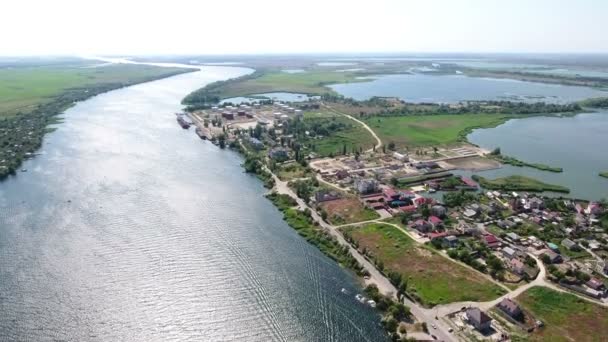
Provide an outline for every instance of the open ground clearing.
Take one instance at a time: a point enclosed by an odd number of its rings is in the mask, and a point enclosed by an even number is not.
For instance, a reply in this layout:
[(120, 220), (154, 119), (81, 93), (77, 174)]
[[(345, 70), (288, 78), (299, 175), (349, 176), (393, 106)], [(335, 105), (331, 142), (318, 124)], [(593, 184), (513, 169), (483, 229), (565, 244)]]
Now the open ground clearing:
[(543, 287), (533, 287), (519, 296), (517, 300), (525, 310), (532, 314), (537, 320), (541, 320), (545, 326), (535, 331), (529, 338), (535, 341), (603, 341), (608, 334), (608, 309), (594, 304), (567, 293), (562, 293)]
[(407, 292), (416, 297), (424, 304), (429, 306), (453, 302), (468, 301), (489, 301), (503, 294), (505, 290), (485, 279), (482, 275), (450, 261), (435, 252), (418, 245), (410, 238), (396, 228), (385, 224), (369, 224), (361, 227), (350, 227), (344, 229), (345, 233), (351, 236), (358, 244), (360, 250), (364, 250), (381, 264), (386, 272), (392, 271), (400, 273), (403, 279), (408, 279)]
[(379, 218), (379, 216), (375, 211), (365, 207), (363, 205), (357, 198), (351, 197), (350, 197), (324, 202), (320, 204), (321, 209), (327, 214), (327, 219), (331, 224), (338, 225), (353, 223), (372, 220)]

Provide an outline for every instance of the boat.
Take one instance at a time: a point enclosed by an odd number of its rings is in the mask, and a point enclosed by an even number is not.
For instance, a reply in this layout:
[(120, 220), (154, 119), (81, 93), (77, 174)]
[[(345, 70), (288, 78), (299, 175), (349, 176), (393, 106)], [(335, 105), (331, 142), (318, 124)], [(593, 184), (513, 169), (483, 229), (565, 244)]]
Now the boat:
[(373, 300), (368, 300), (367, 303), (369, 305), (373, 308), (377, 307), (376, 306), (376, 302)]
[(177, 116), (177, 121), (183, 129), (188, 129), (191, 125), (192, 124), (188, 117), (187, 116), (182, 114)]
[(341, 291), (343, 294), (348, 294), (348, 290), (347, 290), (344, 288), (342, 288)]

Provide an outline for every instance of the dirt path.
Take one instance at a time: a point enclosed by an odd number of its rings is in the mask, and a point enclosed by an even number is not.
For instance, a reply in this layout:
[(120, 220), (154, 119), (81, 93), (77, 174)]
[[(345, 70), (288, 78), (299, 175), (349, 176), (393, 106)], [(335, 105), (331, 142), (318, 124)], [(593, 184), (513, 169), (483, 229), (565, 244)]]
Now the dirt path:
[[(364, 127), (376, 140), (377, 142), (375, 146), (375, 149), (379, 150), (382, 146), (383, 144), (381, 140), (378, 136), (367, 124), (360, 120), (348, 114), (343, 113), (338, 111), (334, 109), (330, 106), (326, 104), (321, 104), (326, 108), (335, 113), (346, 117), (358, 123)], [(367, 152), (372, 151), (373, 149), (373, 148), (366, 151)]]

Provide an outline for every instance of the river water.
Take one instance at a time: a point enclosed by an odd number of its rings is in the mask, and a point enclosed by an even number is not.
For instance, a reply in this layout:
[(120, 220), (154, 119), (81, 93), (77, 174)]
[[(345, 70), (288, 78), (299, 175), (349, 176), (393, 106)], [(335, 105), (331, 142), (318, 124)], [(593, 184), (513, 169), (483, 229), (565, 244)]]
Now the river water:
[[(209, 66), (200, 71), (106, 93), (78, 104), (64, 114), (65, 121), (46, 137), (40, 155), (24, 164), (28, 171), (0, 183), (0, 340), (65, 341), (222, 341), (231, 340), (264, 341), (373, 341), (385, 339), (375, 311), (356, 302), (353, 295), (360, 290), (353, 276), (307, 243), (282, 221), (282, 216), (263, 196), (265, 190), (256, 178), (243, 173), (239, 156), (232, 152), (219, 149), (178, 126), (173, 113), (180, 109), (180, 100), (191, 91), (210, 82), (244, 74), (249, 69)], [(339, 291), (344, 287), (352, 293), (346, 296)]]

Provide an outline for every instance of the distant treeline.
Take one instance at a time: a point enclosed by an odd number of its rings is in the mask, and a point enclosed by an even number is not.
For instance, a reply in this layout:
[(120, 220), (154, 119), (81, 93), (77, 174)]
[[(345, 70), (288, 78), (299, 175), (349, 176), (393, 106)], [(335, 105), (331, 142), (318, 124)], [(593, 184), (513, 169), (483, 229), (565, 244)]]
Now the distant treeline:
[(591, 98), (580, 101), (579, 104), (584, 107), (597, 108), (608, 108), (608, 97), (601, 97), (597, 98)]
[(255, 72), (250, 74), (239, 77), (226, 80), (213, 82), (204, 87), (194, 91), (188, 95), (182, 100), (182, 104), (187, 106), (186, 111), (192, 111), (200, 109), (205, 109), (220, 102), (222, 98), (223, 89), (227, 86), (248, 80), (258, 78), (266, 73), (262, 70), (256, 70)]

